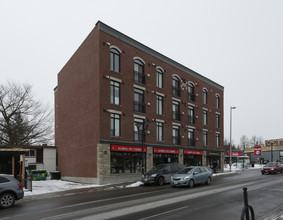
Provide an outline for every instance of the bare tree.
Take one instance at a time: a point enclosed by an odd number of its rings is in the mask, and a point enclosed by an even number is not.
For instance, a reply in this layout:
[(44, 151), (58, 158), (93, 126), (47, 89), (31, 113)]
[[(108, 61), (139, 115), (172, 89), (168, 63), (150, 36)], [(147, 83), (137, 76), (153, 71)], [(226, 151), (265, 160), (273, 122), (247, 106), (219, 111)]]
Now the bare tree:
[(250, 143), (252, 147), (263, 144), (264, 140), (263, 142), (263, 137), (259, 136), (253, 135), (250, 141)]
[(31, 90), (33, 88), (29, 85), (25, 84), (21, 85), (13, 82), (8, 82), (7, 85), (0, 84), (0, 144), (5, 145), (27, 145), (49, 143), (53, 138), (53, 116), (52, 112), (47, 105), (45, 106), (39, 101), (34, 100)]
[(250, 146), (250, 142), (247, 136), (246, 135), (242, 135), (240, 139), (240, 146), (244, 151), (245, 148)]

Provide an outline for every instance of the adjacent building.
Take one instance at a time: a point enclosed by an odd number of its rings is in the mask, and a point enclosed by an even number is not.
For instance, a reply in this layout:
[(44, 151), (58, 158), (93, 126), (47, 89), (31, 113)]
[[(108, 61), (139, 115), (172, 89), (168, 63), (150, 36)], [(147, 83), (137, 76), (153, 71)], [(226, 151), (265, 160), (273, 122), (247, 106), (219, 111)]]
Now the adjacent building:
[(107, 183), (128, 180), (140, 179), (142, 169), (149, 170), (154, 164), (178, 162), (187, 165), (198, 165), (211, 166), (217, 163), (218, 169), (223, 170), (224, 155), (223, 150), (223, 110), (224, 88), (215, 82), (186, 67), (99, 21), (95, 27), (58, 74), (58, 84), (55, 90), (55, 142), (58, 152), (58, 168), (63, 179), (68, 180), (89, 183)]

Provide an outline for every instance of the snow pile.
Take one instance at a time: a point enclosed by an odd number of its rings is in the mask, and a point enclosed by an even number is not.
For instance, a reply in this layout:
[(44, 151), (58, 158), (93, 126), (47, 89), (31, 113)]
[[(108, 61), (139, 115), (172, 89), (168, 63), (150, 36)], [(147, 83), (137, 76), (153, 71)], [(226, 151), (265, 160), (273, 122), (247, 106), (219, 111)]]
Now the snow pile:
[(86, 188), (95, 187), (99, 187), (103, 185), (89, 184), (76, 183), (72, 182), (59, 180), (46, 180), (44, 181), (32, 181), (32, 192), (31, 192), (27, 189), (25, 189), (25, 196), (29, 196), (41, 194), (50, 193), (56, 192), (69, 190), (76, 189)]
[(141, 185), (143, 185), (143, 183), (139, 181), (137, 182), (126, 186), (127, 188), (132, 187), (137, 187)]

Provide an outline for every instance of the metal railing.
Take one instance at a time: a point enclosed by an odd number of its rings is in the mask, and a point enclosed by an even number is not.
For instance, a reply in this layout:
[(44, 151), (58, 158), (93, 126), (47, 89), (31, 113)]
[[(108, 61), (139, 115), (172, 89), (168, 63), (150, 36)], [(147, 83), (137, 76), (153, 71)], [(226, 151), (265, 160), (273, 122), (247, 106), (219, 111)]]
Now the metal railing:
[(144, 79), (146, 79), (145, 74), (140, 72), (134, 71), (134, 81), (142, 84), (145, 84), (146, 80)]
[(134, 101), (134, 111), (137, 112), (145, 113), (145, 103), (141, 102)]

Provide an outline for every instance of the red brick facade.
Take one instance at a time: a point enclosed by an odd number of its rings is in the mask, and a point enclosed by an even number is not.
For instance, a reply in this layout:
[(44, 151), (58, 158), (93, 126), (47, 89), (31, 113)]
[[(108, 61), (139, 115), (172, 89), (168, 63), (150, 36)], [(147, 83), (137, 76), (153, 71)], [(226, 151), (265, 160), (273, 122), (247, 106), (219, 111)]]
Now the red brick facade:
[[(222, 161), (223, 149), (223, 108), (224, 88), (216, 83), (149, 48), (98, 21), (96, 26), (60, 72), (58, 76), (58, 85), (55, 90), (55, 139), (58, 152), (58, 165), (62, 176), (70, 179), (87, 178), (95, 180), (100, 177), (98, 167), (101, 167), (97, 147), (99, 143), (110, 147), (104, 150), (105, 155), (110, 154), (110, 149), (111, 144), (118, 144), (130, 146), (142, 146), (134, 141), (134, 118), (137, 116), (151, 122), (148, 127), (145, 144), (148, 147), (159, 147), (183, 150), (198, 150), (206, 152), (206, 156), (210, 155), (218, 156)], [(145, 84), (134, 82), (134, 57), (140, 58), (145, 62), (144, 71), (146, 78)], [(144, 92), (145, 113), (134, 112), (134, 88), (142, 88)], [(110, 112), (118, 112), (120, 116), (120, 137), (110, 137)], [(110, 104), (110, 79), (120, 82), (120, 105)], [(113, 46), (121, 51), (120, 58), (120, 72), (118, 73), (110, 70), (110, 50)], [(172, 127), (175, 123), (180, 125), (181, 144), (177, 146), (172, 144)], [(179, 98), (172, 95), (172, 78), (174, 74), (180, 79), (181, 94)], [(181, 120), (176, 122), (172, 117), (172, 100), (180, 101), (180, 108)], [(156, 67), (160, 67), (164, 70), (163, 77), (163, 88), (156, 88)], [(156, 94), (161, 94), (163, 98), (163, 115), (156, 115)], [(158, 143), (156, 124), (158, 120), (164, 122), (163, 129), (164, 139)], [(195, 102), (188, 101), (188, 82), (194, 83), (195, 95)], [(195, 124), (188, 124), (188, 105), (194, 106)], [(195, 146), (188, 146), (188, 128), (194, 128)], [(207, 104), (203, 104), (203, 89), (207, 89)], [(207, 131), (207, 146), (203, 146), (203, 131)], [(207, 125), (203, 125), (203, 110), (207, 111)], [(219, 134), (219, 146), (216, 148), (216, 134)], [(219, 95), (219, 108), (216, 107), (216, 95)], [(216, 128), (216, 114), (219, 118), (219, 128)]]

